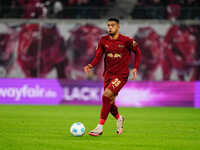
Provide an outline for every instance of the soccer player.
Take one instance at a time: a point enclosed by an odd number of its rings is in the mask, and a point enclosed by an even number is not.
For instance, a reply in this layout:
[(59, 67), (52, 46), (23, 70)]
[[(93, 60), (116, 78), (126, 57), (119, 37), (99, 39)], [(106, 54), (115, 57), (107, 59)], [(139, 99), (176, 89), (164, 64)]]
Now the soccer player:
[(119, 20), (115, 18), (110, 18), (107, 22), (108, 35), (102, 37), (99, 41), (97, 49), (95, 58), (93, 59), (91, 63), (84, 67), (84, 70), (87, 74), (94, 67), (98, 64), (103, 56), (104, 54), (104, 92), (102, 98), (102, 106), (101, 110), (99, 123), (96, 128), (90, 131), (88, 135), (95, 136), (100, 136), (103, 132), (103, 126), (107, 119), (109, 112), (116, 118), (117, 122), (117, 134), (122, 134), (123, 130), (124, 117), (119, 114), (118, 108), (115, 104), (115, 99), (118, 93), (128, 80), (129, 72), (129, 67), (128, 69), (129, 61), (131, 56), (131, 52), (135, 52), (135, 60), (134, 67), (132, 71), (133, 77), (130, 79), (134, 80), (136, 77), (136, 73), (138, 69), (139, 64), (141, 55), (141, 52), (139, 48), (137, 43), (132, 39), (119, 33)]

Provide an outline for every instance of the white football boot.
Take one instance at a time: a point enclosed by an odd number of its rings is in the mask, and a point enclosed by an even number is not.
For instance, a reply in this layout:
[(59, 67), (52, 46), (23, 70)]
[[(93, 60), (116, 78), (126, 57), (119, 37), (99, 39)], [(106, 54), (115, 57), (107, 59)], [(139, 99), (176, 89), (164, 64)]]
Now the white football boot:
[(117, 131), (116, 131), (118, 135), (122, 134), (123, 130), (123, 126), (125, 118), (123, 116), (119, 116), (121, 117), (117, 120)]
[(91, 130), (88, 134), (92, 136), (98, 136), (103, 134), (103, 128), (99, 126), (98, 125), (95, 129)]

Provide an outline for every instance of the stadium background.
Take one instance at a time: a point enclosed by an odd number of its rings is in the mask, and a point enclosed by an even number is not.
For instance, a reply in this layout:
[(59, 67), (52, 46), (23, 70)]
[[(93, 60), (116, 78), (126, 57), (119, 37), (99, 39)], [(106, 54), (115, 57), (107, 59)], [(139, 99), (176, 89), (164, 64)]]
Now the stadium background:
[[(67, 128), (75, 121), (83, 121), (87, 129), (92, 127), (94, 120), (98, 120), (98, 112), (100, 108), (103, 89), (102, 75), (103, 69), (103, 62), (98, 65), (96, 69), (87, 76), (83, 71), (83, 67), (90, 62), (94, 56), (97, 43), (100, 37), (106, 33), (106, 19), (112, 16), (120, 18), (120, 32), (135, 39), (139, 44), (142, 51), (141, 65), (135, 81), (129, 81), (119, 94), (116, 103), (126, 115), (133, 119), (127, 126), (135, 135), (125, 132), (124, 139), (117, 144), (119, 149), (125, 148), (148, 149), (181, 149), (186, 147), (190, 149), (198, 149), (200, 146), (197, 142), (200, 138), (198, 134), (200, 130), (199, 114), (200, 100), (200, 51), (199, 47), (200, 35), (200, 4), (198, 0), (121, 0), (54, 0), (13, 0), (9, 1), (1, 1), (0, 8), (0, 105), (1, 127), (0, 132), (3, 137), (0, 142), (3, 149), (21, 149), (20, 142), (16, 140), (19, 128), (10, 124), (24, 124), (21, 133), (25, 148), (33, 149), (54, 148), (87, 149), (90, 144), (86, 145), (83, 139), (78, 142), (69, 135)], [(58, 134), (65, 135), (70, 142), (65, 145), (56, 142), (56, 133), (48, 133), (53, 138), (52, 144), (47, 136), (46, 141), (41, 143), (36, 140), (36, 145), (32, 144), (31, 138), (38, 139), (43, 133), (42, 129), (51, 119), (51, 115), (55, 116), (56, 128), (61, 128), (55, 130)], [(143, 138), (147, 135), (147, 141), (137, 141), (131, 144), (126, 141), (130, 138)], [(146, 127), (149, 123), (152, 130), (140, 132), (141, 123)], [(42, 121), (37, 135), (33, 134), (36, 127), (33, 123)], [(30, 133), (24, 119), (28, 119), (32, 116)], [(162, 143), (162, 132), (156, 132), (155, 128), (165, 133), (167, 142)], [(98, 149), (102, 142), (108, 149), (110, 144), (105, 141), (96, 142)], [(31, 134), (30, 145), (26, 144), (27, 133)], [(155, 142), (150, 139), (158, 134), (159, 141)], [(109, 134), (105, 134), (111, 141), (116, 140)], [(180, 141), (168, 140), (172, 138), (184, 138)], [(95, 143), (92, 138), (86, 137), (89, 142)], [(190, 143), (185, 142), (181, 147), (180, 143), (189, 139)], [(175, 136), (169, 136), (174, 128)], [(65, 141), (65, 137), (59, 137), (61, 141)], [(47, 129), (52, 130), (51, 126), (47, 124)], [(130, 69), (135, 66), (130, 62)], [(107, 126), (107, 133), (112, 128)], [(78, 115), (81, 111), (85, 117)], [(134, 107), (143, 107), (138, 110)], [(195, 136), (190, 138), (190, 133)], [(131, 61), (134, 62), (134, 54)], [(166, 129), (162, 124), (166, 123)], [(80, 143), (77, 147), (74, 143)], [(13, 143), (8, 142), (10, 138)], [(134, 125), (134, 118), (137, 118)]]

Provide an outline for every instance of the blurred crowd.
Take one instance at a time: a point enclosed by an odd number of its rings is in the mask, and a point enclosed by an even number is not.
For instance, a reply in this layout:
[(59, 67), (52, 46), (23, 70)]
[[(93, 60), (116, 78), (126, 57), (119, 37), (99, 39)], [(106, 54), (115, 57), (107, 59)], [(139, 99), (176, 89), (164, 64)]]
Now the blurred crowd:
[(200, 1), (198, 0), (137, 0), (137, 5), (141, 5), (145, 6), (143, 5), (150, 6), (156, 6), (154, 7), (159, 6), (166, 6), (173, 3), (173, 4), (177, 4), (181, 6), (181, 7), (188, 6), (194, 6), (192, 7), (198, 6), (200, 5)]
[[(99, 12), (96, 12), (96, 16), (92, 16), (89, 14), (94, 12), (90, 11), (94, 9), (97, 11), (99, 10), (96, 8), (100, 8), (100, 12), (102, 7), (104, 8), (114, 2), (116, 0), (1, 0), (0, 3), (0, 17), (3, 18), (76, 18), (80, 17), (83, 18), (87, 16), (84, 15), (89, 15), (88, 17), (93, 17), (97, 18), (100, 17), (98, 13)], [(88, 14), (83, 14), (86, 13)]]
[(200, 19), (200, 15), (199, 17), (200, 11), (200, 1), (198, 0), (138, 0), (132, 11), (131, 15), (133, 18), (144, 19), (168, 19), (172, 20), (179, 19)]
[[(109, 14), (120, 0), (0, 0), (0, 17), (3, 18), (102, 18)], [(132, 18), (137, 19), (169, 19), (173, 20), (180, 19), (200, 19), (199, 15), (200, 13), (200, 0), (138, 0), (134, 5), (132, 10), (129, 14)], [(115, 15), (117, 16), (118, 11)]]

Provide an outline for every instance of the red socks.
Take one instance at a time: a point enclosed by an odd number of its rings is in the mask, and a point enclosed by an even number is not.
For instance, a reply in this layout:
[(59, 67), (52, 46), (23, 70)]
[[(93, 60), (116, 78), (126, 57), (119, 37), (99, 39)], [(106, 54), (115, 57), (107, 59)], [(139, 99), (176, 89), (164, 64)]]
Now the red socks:
[(103, 100), (101, 111), (99, 124), (104, 125), (105, 121), (106, 121), (110, 111), (112, 115), (117, 119), (120, 117), (117, 106), (114, 104), (109, 103), (111, 102), (110, 98), (109, 98), (105, 96), (102, 97)]
[(111, 103), (111, 107), (110, 111), (113, 116), (118, 120), (120, 116), (118, 110), (118, 108), (115, 104), (114, 102), (112, 105)]
[(99, 124), (104, 125), (105, 122), (107, 118), (111, 108), (111, 106), (110, 102), (111, 102), (110, 98), (109, 98), (105, 96), (103, 96), (102, 99), (103, 99), (102, 102), (102, 106), (101, 111)]

